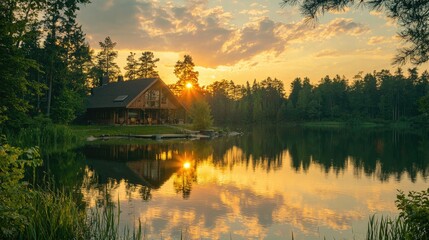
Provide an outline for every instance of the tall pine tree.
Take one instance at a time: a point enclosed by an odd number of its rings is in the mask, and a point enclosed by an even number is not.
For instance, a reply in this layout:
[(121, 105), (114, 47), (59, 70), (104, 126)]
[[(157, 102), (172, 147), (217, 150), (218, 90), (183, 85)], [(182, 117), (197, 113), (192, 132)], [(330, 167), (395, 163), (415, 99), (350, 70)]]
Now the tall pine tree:
[(156, 64), (159, 60), (159, 58), (155, 58), (153, 52), (152, 52), (147, 51), (142, 53), (142, 55), (139, 59), (139, 63), (138, 76), (142, 78), (159, 78), (159, 74), (158, 73), (155, 69), (157, 67)]

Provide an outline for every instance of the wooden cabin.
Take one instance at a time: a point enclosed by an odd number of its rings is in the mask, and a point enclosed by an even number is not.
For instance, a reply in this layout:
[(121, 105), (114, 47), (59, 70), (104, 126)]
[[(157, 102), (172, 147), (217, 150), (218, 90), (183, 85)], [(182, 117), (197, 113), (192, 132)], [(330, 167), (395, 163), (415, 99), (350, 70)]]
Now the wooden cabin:
[(89, 123), (98, 124), (118, 124), (122, 125), (143, 124), (183, 123), (186, 119), (186, 111), (184, 107), (174, 95), (165, 83), (160, 78), (145, 78), (135, 80), (114, 82), (105, 84), (99, 87), (92, 89), (91, 94), (88, 99), (87, 110), (87, 118)]

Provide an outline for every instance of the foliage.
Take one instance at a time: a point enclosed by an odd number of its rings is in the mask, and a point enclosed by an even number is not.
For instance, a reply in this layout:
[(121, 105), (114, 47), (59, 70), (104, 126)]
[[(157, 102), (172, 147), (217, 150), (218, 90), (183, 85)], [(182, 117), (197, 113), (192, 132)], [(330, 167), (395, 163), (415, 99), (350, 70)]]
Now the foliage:
[(403, 41), (405, 46), (399, 50), (394, 62), (396, 64), (404, 64), (408, 61), (416, 65), (424, 63), (429, 60), (429, 31), (428, 25), (429, 19), (429, 2), (425, 0), (364, 0), (360, 1), (342, 0), (282, 0), (283, 5), (291, 4), (292, 5), (299, 4), (303, 15), (311, 19), (316, 19), (320, 15), (332, 11), (345, 11), (346, 8), (356, 5), (368, 7), (369, 9), (379, 11), (384, 11), (388, 17), (396, 21), (400, 28), (398, 35)]
[(429, 239), (429, 189), (419, 192), (412, 191), (405, 195), (401, 190), (397, 196), (396, 204), (398, 209), (400, 210), (400, 217), (403, 218), (404, 222), (408, 227), (406, 234), (406, 239), (411, 239), (418, 240)]
[(155, 58), (153, 52), (147, 51), (142, 53), (142, 55), (139, 59), (138, 76), (142, 78), (159, 78), (159, 74), (158, 73), (155, 69), (157, 67), (156, 64), (159, 60), (159, 58)]
[(200, 100), (193, 103), (189, 111), (189, 115), (192, 120), (192, 123), (193, 129), (198, 130), (204, 130), (208, 129), (212, 126), (213, 122), (213, 120), (211, 114), (211, 110), (209, 104), (205, 101)]
[[(39, 62), (44, 73), (42, 76), (35, 75), (36, 81), (46, 84), (48, 92), (46, 94), (46, 105), (40, 101), (41, 94), (38, 95), (37, 102), (40, 112), (44, 104), (46, 108), (46, 115), (52, 118), (55, 122), (68, 123), (81, 113), (84, 105), (83, 100), (87, 91), (86, 81), (87, 77), (87, 64), (91, 59), (89, 47), (85, 40), (85, 35), (82, 30), (80, 25), (76, 22), (76, 13), (79, 9), (79, 4), (84, 4), (90, 2), (87, 0), (47, 0), (44, 11), (44, 18), (42, 21), (42, 27), (38, 33), (40, 39), (44, 39), (40, 47), (34, 47), (43, 55), (41, 59), (36, 52), (29, 56)], [(42, 30), (46, 32), (46, 38), (44, 38)]]
[(62, 191), (44, 190), (40, 189), (34, 191), (29, 203), (31, 211), (28, 212), (28, 221), (27, 225), (19, 235), (19, 239), (45, 239), (49, 240), (60, 239), (88, 239), (89, 233), (88, 226), (86, 222), (87, 218), (85, 210), (77, 205), (73, 196)]
[(70, 127), (71, 133), (76, 136), (79, 141), (86, 140), (87, 137), (91, 136), (95, 136), (95, 137), (103, 135), (123, 135), (134, 134), (138, 135), (155, 134), (164, 134), (181, 133), (181, 129), (172, 126), (164, 125), (153, 125), (131, 126), (95, 126), (91, 125), (87, 126), (82, 126), (74, 125)]
[(76, 13), (79, 9), (79, 5), (89, 2), (88, 0), (40, 0), (30, 1), (19, 0), (15, 1), (0, 1), (0, 79), (0, 93), (1, 97), (0, 108), (4, 111), (2, 115), (6, 120), (5, 124), (8, 129), (19, 129), (29, 118), (39, 114), (44, 113), (55, 121), (60, 122), (69, 122), (82, 112), (83, 106), (83, 99), (86, 94), (87, 66), (90, 61), (89, 47), (85, 41), (84, 34), (80, 26), (76, 21)]
[(178, 81), (171, 87), (173, 92), (177, 95), (179, 96), (185, 88), (187, 83), (193, 84), (191, 85), (196, 88), (199, 88), (198, 81), (199, 72), (194, 70), (195, 65), (190, 55), (184, 55), (184, 60), (182, 61), (178, 60), (175, 65), (174, 69), (174, 73), (178, 79)]
[(371, 240), (387, 240), (406, 239), (420, 240), (429, 239), (429, 189), (419, 192), (411, 191), (406, 195), (400, 190), (397, 196), (396, 205), (400, 213), (398, 218), (393, 219), (381, 217), (381, 219), (375, 219), (375, 216), (371, 216), (369, 220), (366, 239)]
[(379, 219), (374, 215), (369, 218), (367, 230), (366, 240), (401, 240), (405, 239), (405, 234), (407, 231), (407, 225), (403, 222), (401, 218), (396, 218), (392, 219), (388, 217), (383, 217), (383, 216)]
[(15, 238), (28, 224), (29, 219), (31, 216), (31, 206), (29, 202), (33, 196), (33, 192), (29, 190), (26, 182), (22, 182), (23, 176), (24, 178), (25, 167), (35, 167), (41, 164), (40, 154), (38, 148), (34, 148), (22, 149), (10, 146), (6, 143), (1, 143), (0, 148), (0, 230), (1, 238), (11, 239)]
[(138, 73), (138, 63), (135, 57), (136, 54), (132, 52), (130, 52), (130, 54), (127, 58), (127, 64), (125, 67), (126, 72), (125, 73), (124, 77), (129, 80), (132, 80), (137, 79)]
[[(117, 63), (114, 62), (118, 55), (118, 51), (114, 51), (114, 49), (117, 43), (112, 41), (110, 37), (109, 36), (105, 38), (104, 42), (99, 42), (99, 43), (101, 50), (97, 55), (96, 57), (97, 61), (96, 67), (102, 71), (100, 71), (101, 75), (100, 78), (107, 78), (108, 82), (111, 79), (116, 79), (120, 73), (120, 70), (117, 64)], [(101, 82), (100, 85), (102, 84)]]
[(429, 94), (423, 97), (419, 100), (419, 110), (429, 121)]
[(212, 108), (215, 122), (220, 124), (231, 123), (269, 122), (273, 122), (277, 119), (282, 119), (285, 117), (278, 114), (281, 107), (285, 102), (284, 95), (284, 87), (282, 81), (268, 77), (259, 83), (254, 80), (252, 87), (247, 81), (246, 85), (237, 85), (232, 81), (223, 80), (221, 81), (217, 81), (208, 86), (207, 89), (206, 99)]
[(361, 72), (355, 76), (352, 82), (344, 77), (337, 75), (333, 78), (326, 76), (317, 84), (311, 84), (308, 78), (295, 78), (290, 85), (290, 93), (288, 97), (284, 96), (283, 83), (279, 80), (268, 77), (260, 82), (254, 81), (251, 86), (247, 81), (246, 85), (237, 85), (232, 81), (223, 80), (214, 82), (206, 88), (205, 96), (212, 109), (215, 123), (219, 124), (234, 123), (273, 122), (277, 120), (290, 121), (327, 121), (334, 120), (359, 122), (369, 120), (377, 121), (384, 120), (394, 121), (411, 120), (417, 123), (418, 118), (423, 119), (419, 114), (425, 115), (425, 97), (429, 88), (428, 71), (424, 71), (420, 76), (416, 68), (408, 69), (408, 77), (399, 69), (393, 74), (386, 70), (365, 74)]
[(58, 146), (64, 146), (68, 145), (72, 146), (76, 144), (78, 141), (76, 134), (67, 126), (61, 125), (47, 124), (43, 126), (38, 126), (37, 124), (21, 129), (17, 132), (8, 134), (8, 138), (10, 142), (17, 146), (24, 147), (35, 146), (33, 145), (42, 146), (45, 148), (52, 148)]
[(26, 27), (36, 21), (39, 10), (37, 2), (29, 3), (26, 1), (20, 0), (18, 1), (1, 1), (0, 4), (0, 106), (2, 119), (7, 121), (4, 123), (10, 128), (18, 128), (21, 120), (25, 118), (31, 107), (27, 100), (21, 97), (32, 93), (32, 82), (27, 80), (27, 71), (31, 68), (37, 68), (37, 63), (26, 57), (24, 51), (18, 46), (25, 39)]

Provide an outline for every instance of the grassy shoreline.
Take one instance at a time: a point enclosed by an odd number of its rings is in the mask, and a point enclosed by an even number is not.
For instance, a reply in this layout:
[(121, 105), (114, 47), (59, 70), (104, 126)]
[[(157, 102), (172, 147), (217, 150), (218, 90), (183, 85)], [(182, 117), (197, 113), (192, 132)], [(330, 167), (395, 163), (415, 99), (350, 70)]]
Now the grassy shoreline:
[(79, 139), (84, 140), (88, 137), (92, 136), (97, 137), (95, 136), (112, 135), (122, 135), (133, 134), (137, 135), (154, 134), (168, 134), (183, 133), (187, 126), (186, 125), (178, 127), (179, 126), (163, 125), (146, 125), (130, 126), (98, 125), (70, 125), (69, 127), (71, 130)]
[[(68, 126), (73, 134), (80, 140), (85, 140), (91, 136), (97, 137), (100, 136), (123, 135), (131, 134), (136, 135), (165, 134), (173, 134), (184, 133), (190, 129), (191, 129), (191, 125), (186, 124), (184, 125), (132, 125), (128, 126), (126, 125), (122, 126), (114, 125), (70, 125)], [(310, 121), (306, 122), (280, 122), (274, 125), (294, 127), (315, 128), (337, 129), (348, 128), (376, 128), (407, 129), (412, 130), (416, 128), (411, 122), (405, 121), (394, 122), (384, 121), (339, 121)], [(233, 124), (231, 125), (226, 125), (226, 128), (237, 127), (237, 126)]]

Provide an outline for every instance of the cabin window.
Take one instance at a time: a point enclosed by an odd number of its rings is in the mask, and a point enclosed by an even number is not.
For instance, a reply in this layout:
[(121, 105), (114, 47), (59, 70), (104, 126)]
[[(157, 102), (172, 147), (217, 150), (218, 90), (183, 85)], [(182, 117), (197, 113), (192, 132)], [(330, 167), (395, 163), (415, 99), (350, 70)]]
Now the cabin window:
[(146, 107), (159, 107), (160, 93), (160, 91), (158, 90), (150, 90), (145, 93)]
[(121, 95), (117, 96), (114, 100), (114, 102), (121, 102), (125, 100), (128, 96), (129, 95)]

